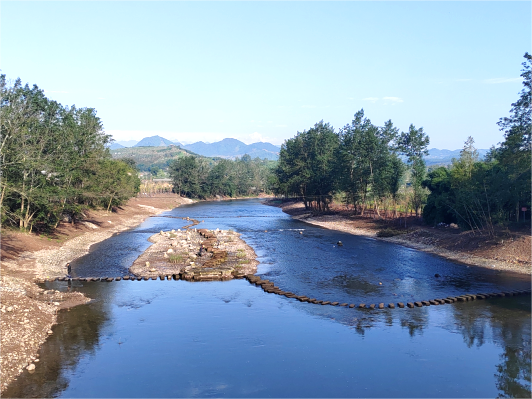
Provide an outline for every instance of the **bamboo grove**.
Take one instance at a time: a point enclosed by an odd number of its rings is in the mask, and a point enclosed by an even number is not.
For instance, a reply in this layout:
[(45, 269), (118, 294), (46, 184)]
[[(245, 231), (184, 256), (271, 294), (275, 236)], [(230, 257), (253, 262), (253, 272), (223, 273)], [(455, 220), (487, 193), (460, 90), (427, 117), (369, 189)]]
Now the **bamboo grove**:
[(62, 220), (71, 221), (81, 216), (85, 208), (104, 206), (107, 210), (136, 194), (140, 183), (136, 170), (127, 162), (112, 160), (106, 146), (110, 141), (110, 137), (104, 133), (101, 121), (93, 108), (65, 107), (45, 96), (43, 91), (36, 86), (22, 85), (19, 78), (12, 84), (8, 83), (4, 74), (0, 78), (1, 101), (0, 105), (1, 133), (0, 141), (1, 187), (0, 201), (2, 226), (16, 226), (25, 231), (54, 229)]
[(327, 211), (334, 194), (341, 193), (346, 203), (353, 205), (358, 214), (364, 215), (370, 207), (378, 216), (384, 208), (393, 215), (397, 214), (399, 198), (405, 198), (405, 178), (408, 171), (410, 175), (409, 207), (419, 215), (426, 196), (426, 190), (422, 186), (426, 168), (423, 157), (427, 152), (429, 140), (423, 129), (410, 125), (408, 132), (400, 132), (389, 120), (382, 126), (376, 126), (364, 115), (364, 111), (360, 110), (355, 115), (353, 121), (336, 132), (330, 124), (321, 121), (307, 131), (299, 132), (282, 146), (278, 165), (275, 171), (277, 193), (290, 197), (300, 197), (307, 208), (319, 211)]

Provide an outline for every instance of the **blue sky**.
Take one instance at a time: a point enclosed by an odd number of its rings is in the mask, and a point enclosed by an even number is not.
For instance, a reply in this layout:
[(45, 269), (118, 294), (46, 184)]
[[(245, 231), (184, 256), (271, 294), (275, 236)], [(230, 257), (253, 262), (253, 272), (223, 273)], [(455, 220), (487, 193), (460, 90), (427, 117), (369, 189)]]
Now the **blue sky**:
[(411, 124), (424, 129), (431, 139), (430, 147), (453, 149), (461, 148), (469, 135), (473, 136), (478, 148), (487, 148), (503, 140), (495, 122), (507, 114), (522, 87), (520, 73), (524, 52), (531, 52), (531, 2), (154, 2), (32, 2), (2, 1), (0, 11), (0, 68), (11, 80), (18, 77), (45, 90), (48, 96), (64, 104), (95, 108), (107, 131), (117, 140), (139, 139), (156, 134), (188, 143), (201, 140), (212, 142), (230, 136), (246, 142), (267, 141), (278, 144), (324, 119), (338, 129), (351, 121), (355, 112), (362, 108), (373, 123), (381, 125), (389, 118), (403, 131)]

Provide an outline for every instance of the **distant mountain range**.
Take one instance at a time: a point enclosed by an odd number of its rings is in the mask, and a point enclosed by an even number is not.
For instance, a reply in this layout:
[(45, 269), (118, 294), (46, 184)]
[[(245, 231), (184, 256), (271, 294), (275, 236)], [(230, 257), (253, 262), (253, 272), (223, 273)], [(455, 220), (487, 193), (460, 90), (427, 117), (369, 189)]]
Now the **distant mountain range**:
[(247, 154), (253, 158), (259, 157), (274, 160), (278, 158), (280, 147), (269, 143), (260, 142), (247, 145), (239, 140), (227, 138), (215, 143), (205, 143), (201, 141), (188, 145), (184, 145), (176, 141), (171, 141), (159, 136), (154, 136), (145, 138), (138, 142), (132, 141), (121, 141), (115, 142), (108, 147), (112, 150), (127, 147), (144, 147), (177, 145), (182, 148), (200, 155), (210, 157), (220, 157), (233, 159)]
[(139, 142), (136, 140), (128, 140), (126, 141), (117, 141), (113, 144), (118, 144), (122, 146), (123, 147), (132, 147)]
[(113, 144), (108, 145), (108, 148), (112, 150), (123, 148), (125, 148), (125, 146), (120, 144), (116, 142), (111, 143)]
[(157, 147), (162, 146), (177, 145), (182, 146), (181, 144), (177, 142), (173, 142), (162, 137), (155, 135), (157, 136), (153, 136), (144, 138), (132, 147)]
[[(446, 165), (451, 163), (453, 158), (459, 159), (460, 155), (461, 149), (455, 150), (439, 149), (433, 148), (428, 150), (429, 154), (424, 158), (427, 165), (435, 165), (439, 164)], [(479, 155), (479, 159), (483, 159), (489, 150), (485, 149), (477, 149)]]
[[(108, 147), (112, 150), (127, 147), (154, 147), (175, 145), (187, 150), (203, 156), (228, 158), (233, 159), (247, 154), (254, 158), (259, 157), (274, 160), (278, 159), (280, 147), (266, 142), (259, 142), (248, 145), (236, 139), (231, 138), (227, 138), (215, 143), (206, 143), (201, 141), (188, 145), (184, 145), (176, 141), (171, 141), (159, 136), (145, 137), (139, 142), (132, 140), (115, 142)], [(453, 158), (459, 158), (461, 149), (455, 150), (439, 149), (433, 148), (429, 150), (429, 155), (425, 157), (426, 165), (445, 165), (450, 164)], [(488, 151), (487, 149), (478, 149), (480, 160), (484, 157)]]
[(274, 145), (269, 143), (259, 142), (248, 145), (236, 139), (230, 138), (226, 138), (221, 141), (209, 144), (202, 141), (181, 147), (185, 149), (204, 156), (211, 157), (236, 158), (248, 154), (251, 158), (270, 159), (274, 160), (278, 158), (280, 147)]

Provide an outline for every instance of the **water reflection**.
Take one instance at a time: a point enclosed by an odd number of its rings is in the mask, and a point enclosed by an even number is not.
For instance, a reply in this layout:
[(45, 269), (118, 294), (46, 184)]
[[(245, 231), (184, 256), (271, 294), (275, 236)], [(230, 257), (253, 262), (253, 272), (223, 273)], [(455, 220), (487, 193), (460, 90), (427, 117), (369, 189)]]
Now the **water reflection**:
[[(109, 310), (117, 287), (109, 284), (89, 283), (84, 286), (79, 283), (73, 283), (72, 290), (77, 291), (81, 290), (91, 297), (100, 299), (93, 301), (89, 304), (61, 311), (58, 315), (58, 323), (52, 327), (53, 333), (39, 351), (39, 363), (33, 373), (26, 371), (3, 393), (3, 397), (56, 397), (69, 386), (71, 374), (75, 369), (80, 359), (95, 356), (101, 341), (106, 336), (103, 332), (110, 322)], [(67, 290), (67, 283), (46, 283), (46, 289)]]
[(453, 307), (453, 316), (456, 327), (462, 334), (467, 347), (475, 346), (480, 347), (485, 343), (487, 338), (503, 349), (499, 356), (501, 363), (496, 365), (496, 385), (499, 392), (499, 397), (531, 397), (531, 339), (530, 306), (529, 297), (521, 298), (514, 298), (496, 299), (487, 303), (478, 303)]
[[(78, 283), (76, 288), (99, 300), (60, 314), (60, 322), (41, 352), (41, 362), (32, 376), (27, 372), (10, 386), (4, 397), (103, 397), (205, 397), (209, 396), (250, 397), (421, 397), (530, 397), (530, 297), (513, 297), (412, 309), (386, 309), (373, 311), (307, 304), (266, 293), (241, 280), (228, 282), (194, 283), (170, 281)], [(358, 304), (428, 299), (472, 291), (493, 291), (531, 286), (527, 279), (510, 274), (502, 276), (489, 270), (463, 267), (436, 257), (388, 244), (312, 227), (290, 219), (276, 208), (263, 206), (257, 201), (235, 201), (227, 203), (198, 204), (173, 210), (170, 216), (187, 216), (206, 221), (199, 227), (232, 229), (239, 231), (261, 258), (259, 273), (284, 289), (322, 299)], [(76, 262), (76, 272), (87, 275), (121, 270), (147, 246), (146, 237), (162, 229), (178, 228), (179, 219), (160, 217), (152, 219), (127, 235), (114, 237)], [(125, 247), (127, 241), (127, 251), (115, 251), (116, 246)], [(345, 247), (339, 248), (333, 244), (340, 239)], [(434, 272), (444, 275), (443, 279), (434, 279)]]
[[(381, 397), (407, 397), (432, 396), (461, 397), (530, 396), (530, 307), (526, 297), (506, 298), (413, 309), (387, 309), (372, 312), (356, 309), (312, 305), (265, 293), (241, 280), (200, 284), (180, 281), (89, 283), (83, 288), (104, 299), (61, 313), (61, 321), (40, 354), (42, 362), (32, 376), (27, 372), (10, 386), (4, 397), (106, 397), (205, 397), (209, 396), (248, 397), (281, 396), (327, 397), (358, 396)], [(388, 377), (375, 379), (375, 374)]]

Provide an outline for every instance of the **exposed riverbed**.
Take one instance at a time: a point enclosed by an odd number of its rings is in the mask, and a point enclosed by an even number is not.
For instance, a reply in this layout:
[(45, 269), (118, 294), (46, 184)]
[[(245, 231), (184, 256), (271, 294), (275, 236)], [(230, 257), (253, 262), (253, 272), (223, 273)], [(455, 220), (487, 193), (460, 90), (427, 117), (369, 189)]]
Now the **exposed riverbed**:
[[(5, 391), (3, 396), (89, 397), (199, 397), (216, 396), (239, 397), (398, 397), (467, 397), (530, 396), (530, 297), (512, 297), (411, 309), (364, 310), (315, 305), (268, 294), (242, 279), (225, 282), (136, 281), (73, 283), (73, 288), (96, 300), (61, 313), (53, 334), (41, 350), (40, 360), (33, 375), (26, 372)], [(121, 275), (150, 244), (146, 239), (159, 231), (182, 228), (184, 215), (202, 221), (198, 228), (234, 230), (256, 251), (260, 262), (257, 274), (286, 290), (323, 299), (350, 303), (418, 300), (474, 292), (489, 292), (530, 288), (530, 280), (524, 276), (455, 264), (438, 257), (389, 243), (327, 230), (293, 220), (277, 208), (262, 206), (259, 200), (195, 203), (149, 219), (138, 228), (120, 234), (92, 247), (90, 253), (72, 264), (77, 275)], [(67, 290), (67, 282), (48, 283), (50, 287)]]

